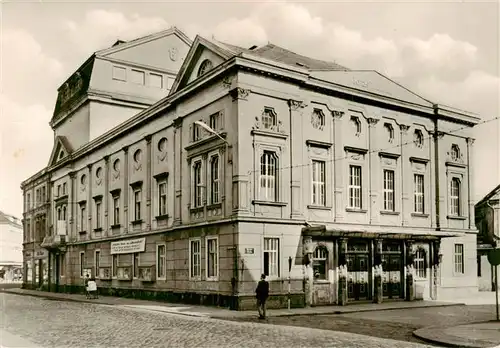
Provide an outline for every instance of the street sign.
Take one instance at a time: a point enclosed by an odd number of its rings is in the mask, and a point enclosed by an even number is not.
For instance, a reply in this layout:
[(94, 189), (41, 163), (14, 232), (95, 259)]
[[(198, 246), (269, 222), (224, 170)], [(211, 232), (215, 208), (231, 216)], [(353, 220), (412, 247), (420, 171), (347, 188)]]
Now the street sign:
[(494, 249), (489, 251), (487, 256), (488, 260), (491, 265), (496, 266), (500, 265), (500, 249)]

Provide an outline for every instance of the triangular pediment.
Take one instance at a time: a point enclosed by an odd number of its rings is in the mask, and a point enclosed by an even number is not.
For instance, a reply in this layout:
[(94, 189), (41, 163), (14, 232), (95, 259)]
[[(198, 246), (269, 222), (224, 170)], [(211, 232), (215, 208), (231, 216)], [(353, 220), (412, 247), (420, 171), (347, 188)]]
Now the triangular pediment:
[(50, 166), (49, 167), (66, 158), (72, 151), (72, 149), (65, 136), (56, 136), (53, 149), (50, 158), (48, 166)]
[(431, 102), (427, 100), (406, 88), (376, 71), (362, 70), (364, 71), (311, 71), (310, 75), (313, 78), (343, 86), (386, 97), (403, 101), (410, 103), (430, 107), (434, 106)]
[(180, 90), (203, 74), (203, 70), (206, 73), (211, 69), (221, 64), (238, 53), (222, 44), (217, 43), (201, 37), (197, 35), (181, 67), (170, 92), (172, 94)]

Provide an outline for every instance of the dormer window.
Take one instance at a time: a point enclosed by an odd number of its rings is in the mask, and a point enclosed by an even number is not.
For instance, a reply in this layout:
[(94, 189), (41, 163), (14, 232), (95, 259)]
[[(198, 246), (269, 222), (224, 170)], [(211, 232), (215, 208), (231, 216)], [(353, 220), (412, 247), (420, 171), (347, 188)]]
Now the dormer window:
[(212, 69), (213, 65), (213, 64), (210, 60), (206, 59), (200, 64), (200, 65), (197, 76), (199, 77), (206, 73), (207, 72)]
[(451, 148), (451, 159), (454, 161), (458, 161), (460, 158), (460, 150), (458, 146), (459, 145), (453, 144)]
[(277, 116), (274, 110), (274, 109), (266, 107), (263, 113), (261, 118), (262, 128), (265, 129), (271, 129), (277, 125)]

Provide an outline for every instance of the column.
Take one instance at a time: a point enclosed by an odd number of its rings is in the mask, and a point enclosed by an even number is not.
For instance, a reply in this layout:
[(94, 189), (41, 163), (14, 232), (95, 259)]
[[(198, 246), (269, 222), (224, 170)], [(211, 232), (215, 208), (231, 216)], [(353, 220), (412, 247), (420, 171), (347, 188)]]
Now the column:
[(306, 260), (305, 265), (305, 273), (304, 286), (305, 300), (306, 306), (311, 306), (313, 298), (313, 270), (311, 261), (313, 252), (312, 237), (310, 236), (303, 236), (303, 253)]
[(123, 214), (122, 218), (123, 222), (123, 233), (127, 234), (129, 223), (128, 209), (129, 201), (129, 188), (128, 184), (129, 180), (129, 165), (128, 146), (126, 146), (121, 149), (124, 151), (124, 171), (123, 194)]
[(403, 283), (404, 288), (405, 298), (406, 301), (414, 301), (414, 296), (415, 288), (414, 281), (413, 262), (414, 258), (413, 241), (407, 240), (404, 245), (404, 250), (405, 256), (404, 258), (405, 262), (404, 285)]
[[(113, 235), (109, 229), (110, 225), (108, 219), (109, 192), (109, 188), (110, 174), (109, 176), (110, 169), (109, 156), (104, 156), (105, 163), (104, 170), (105, 174), (105, 178), (103, 198), (102, 197), (101, 205), (104, 209), (103, 215), (105, 216), (100, 218), (104, 220), (101, 222), (103, 230), (102, 236), (105, 237), (109, 234), (109, 235)], [(93, 200), (92, 204), (96, 203)]]
[(433, 300), (437, 300), (438, 298), (438, 288), (440, 284), (439, 274), (439, 270), (441, 261), (441, 244), (440, 246), (441, 242), (442, 241), (438, 240), (432, 244), (433, 254), (431, 255), (432, 259), (432, 278)]
[(369, 145), (368, 154), (369, 182), (369, 203), (368, 212), (370, 219), (370, 224), (377, 224), (380, 220), (380, 206), (378, 203), (378, 199), (380, 183), (380, 161), (378, 157), (378, 153), (380, 149), (378, 145), (378, 138), (376, 130), (376, 125), (378, 124), (379, 120), (375, 118), (368, 118), (367, 120), (369, 125), (368, 140)]
[(145, 187), (146, 193), (146, 217), (145, 215), (146, 230), (151, 230), (151, 199), (152, 177), (152, 162), (153, 162), (152, 158), (151, 139), (151, 135), (146, 135), (145, 139), (147, 143), (146, 156), (147, 154), (146, 173)]
[(344, 179), (347, 172), (345, 167), (346, 159), (339, 159), (344, 157), (343, 140), (343, 128), (342, 130), (344, 112), (339, 110), (332, 111), (334, 132), (334, 137), (333, 154), (334, 160), (333, 164), (334, 186), (334, 222), (341, 222), (344, 220), (345, 212), (345, 204), (343, 198), (344, 186)]
[(70, 190), (68, 200), (68, 206), (67, 208), (69, 224), (66, 229), (66, 238), (73, 233), (78, 233), (77, 228), (77, 221), (76, 214), (75, 210), (77, 209), (76, 196), (76, 172), (69, 172), (70, 182)]
[(306, 106), (304, 102), (290, 99), (288, 102), (290, 117), (290, 142), (289, 151), (291, 172), (290, 173), (290, 185), (291, 219), (303, 218), (303, 206), (301, 196), (302, 191), (301, 184), (302, 175), (301, 171), (303, 170), (302, 166), (303, 152), (304, 146), (302, 130), (303, 112)]
[[(412, 171), (411, 164), (409, 160), (405, 155), (406, 155), (405, 151), (408, 147), (407, 143), (409, 143), (408, 137), (407, 137), (410, 126), (401, 124), (400, 127), (400, 155), (400, 170), (401, 174), (400, 178), (401, 202), (401, 206), (400, 210), (401, 216), (401, 223), (403, 227), (409, 224), (411, 211), (413, 210), (411, 205), (412, 201), (410, 200), (411, 196), (412, 188)], [(395, 187), (396, 193), (399, 188)]]
[(373, 303), (383, 303), (383, 274), (382, 257), (383, 243), (382, 239), (376, 239), (374, 242), (373, 269), (374, 277), (373, 296)]
[(346, 254), (347, 254), (347, 238), (341, 238), (339, 242), (339, 283), (338, 287), (339, 291), (338, 296), (338, 300), (337, 305), (346, 305), (348, 301), (348, 289), (347, 280), (348, 274)]
[[(174, 151), (173, 155), (174, 169), (174, 190), (175, 194), (174, 207), (174, 218), (173, 225), (180, 225), (182, 222), (182, 165), (182, 119), (178, 118), (174, 120), (174, 132), (173, 143)], [(189, 197), (189, 193), (187, 196)]]

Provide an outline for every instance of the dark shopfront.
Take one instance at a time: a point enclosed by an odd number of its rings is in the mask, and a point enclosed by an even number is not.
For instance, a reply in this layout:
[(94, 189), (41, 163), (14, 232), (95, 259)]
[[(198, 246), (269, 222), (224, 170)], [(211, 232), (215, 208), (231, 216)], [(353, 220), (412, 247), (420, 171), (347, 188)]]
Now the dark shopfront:
[(422, 233), (406, 232), (401, 233), (340, 231), (336, 229), (328, 229), (324, 226), (305, 227), (302, 232), (306, 253), (311, 253), (311, 259), (317, 245), (333, 242), (333, 251), (329, 257), (333, 258), (330, 263), (337, 272), (332, 285), (336, 290), (336, 302), (341, 303), (341, 296), (339, 291), (342, 287), (339, 280), (344, 268), (346, 298), (346, 302), (355, 302), (372, 301), (375, 297), (375, 276), (376, 270), (383, 269), (380, 275), (381, 285), (380, 290), (383, 300), (394, 300), (407, 298), (407, 265), (413, 265), (416, 251), (425, 250), (423, 267), (429, 268), (428, 283), (434, 283), (434, 289), (430, 290), (432, 295), (436, 293), (435, 271), (440, 259), (440, 238), (457, 236), (457, 234), (439, 232), (431, 230)]

